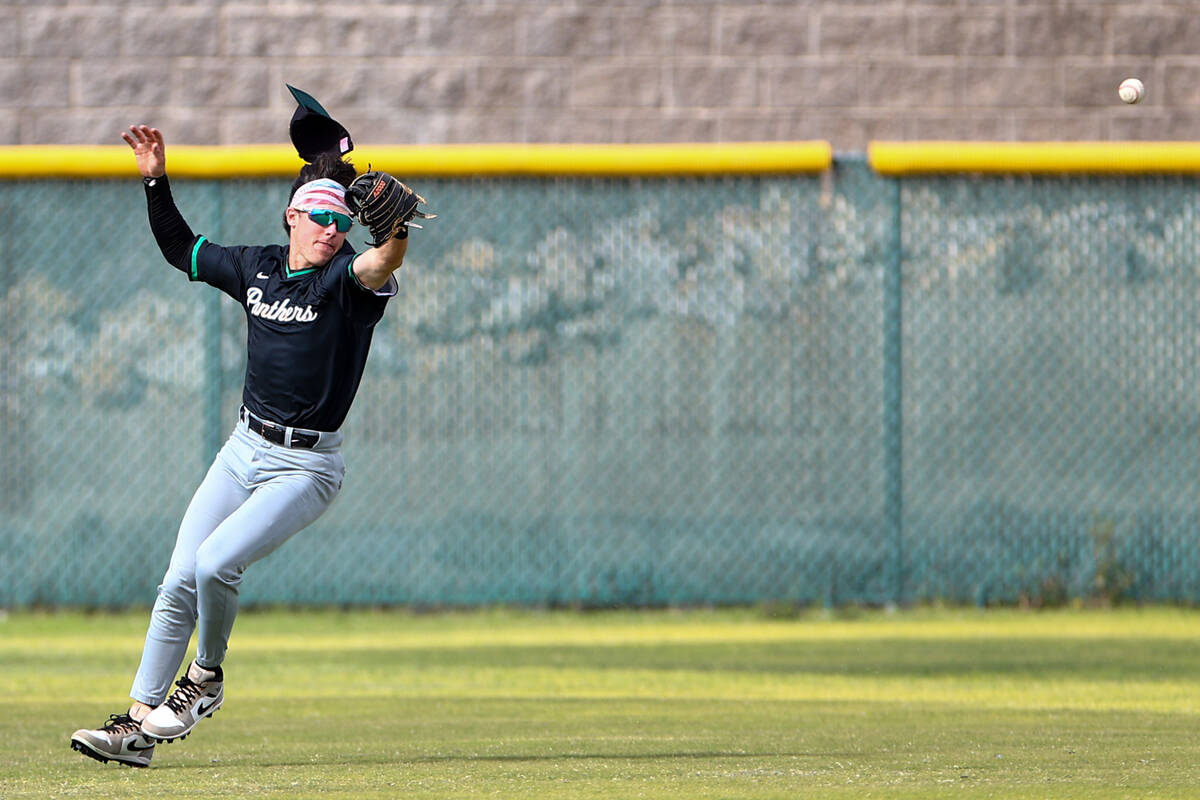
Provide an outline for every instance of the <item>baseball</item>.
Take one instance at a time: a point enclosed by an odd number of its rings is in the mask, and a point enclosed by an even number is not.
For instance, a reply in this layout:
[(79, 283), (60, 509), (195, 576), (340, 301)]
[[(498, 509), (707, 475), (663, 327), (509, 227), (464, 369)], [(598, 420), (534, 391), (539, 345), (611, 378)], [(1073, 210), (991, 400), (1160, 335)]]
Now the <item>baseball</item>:
[(1145, 87), (1141, 80), (1137, 78), (1128, 78), (1121, 82), (1118, 91), (1119, 96), (1122, 101), (1128, 104), (1135, 104), (1139, 102), (1143, 99), (1145, 92)]

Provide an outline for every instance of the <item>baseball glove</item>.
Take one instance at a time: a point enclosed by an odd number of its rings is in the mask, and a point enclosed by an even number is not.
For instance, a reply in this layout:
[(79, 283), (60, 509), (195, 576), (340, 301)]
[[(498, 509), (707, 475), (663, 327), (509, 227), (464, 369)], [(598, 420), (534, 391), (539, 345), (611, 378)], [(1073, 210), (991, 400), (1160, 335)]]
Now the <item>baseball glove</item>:
[(422, 227), (410, 221), (415, 217), (431, 219), (437, 215), (419, 211), (416, 205), (427, 202), (407, 186), (386, 172), (378, 171), (369, 171), (355, 178), (345, 195), (346, 204), (359, 223), (368, 229), (372, 237), (371, 247), (379, 247), (392, 238), (407, 238), (409, 227)]

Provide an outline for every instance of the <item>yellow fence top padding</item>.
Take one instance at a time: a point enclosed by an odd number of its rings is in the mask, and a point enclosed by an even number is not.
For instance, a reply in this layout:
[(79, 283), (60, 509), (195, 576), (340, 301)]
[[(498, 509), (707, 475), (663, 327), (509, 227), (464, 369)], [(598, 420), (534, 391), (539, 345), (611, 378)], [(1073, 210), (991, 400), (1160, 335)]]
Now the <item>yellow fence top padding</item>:
[(935, 141), (907, 142), (875, 141), (868, 146), (868, 160), (871, 167), (880, 174), (897, 176), (936, 173), (1076, 173), (1106, 174), (1157, 173), (1200, 173), (1200, 142), (991, 142)]
[[(390, 172), (402, 178), (415, 175), (458, 177), (480, 175), (536, 176), (576, 175), (609, 176), (794, 173), (823, 171), (832, 164), (832, 145), (823, 141), (699, 144), (529, 144), (370, 146), (358, 147), (348, 156), (361, 172), (369, 168)], [(0, 179), (119, 178), (137, 176), (133, 154), (128, 146), (0, 146)], [(303, 164), (291, 145), (193, 146), (167, 144), (167, 173), (173, 177), (213, 179), (277, 177), (294, 177)]]

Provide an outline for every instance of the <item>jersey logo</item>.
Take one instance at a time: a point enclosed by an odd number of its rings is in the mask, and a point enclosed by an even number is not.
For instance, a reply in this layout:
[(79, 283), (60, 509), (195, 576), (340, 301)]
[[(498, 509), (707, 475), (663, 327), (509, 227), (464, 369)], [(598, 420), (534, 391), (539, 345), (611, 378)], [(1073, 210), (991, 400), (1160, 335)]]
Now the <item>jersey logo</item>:
[(275, 301), (268, 305), (262, 301), (263, 290), (258, 287), (251, 287), (247, 292), (246, 304), (250, 314), (264, 319), (282, 322), (294, 322), (308, 323), (313, 321), (318, 317), (318, 313), (313, 310), (311, 305), (307, 305), (302, 309), (297, 306), (291, 306), (289, 297)]
[(269, 277), (268, 275), (262, 272), (258, 272), (256, 276), (257, 279), (268, 279)]

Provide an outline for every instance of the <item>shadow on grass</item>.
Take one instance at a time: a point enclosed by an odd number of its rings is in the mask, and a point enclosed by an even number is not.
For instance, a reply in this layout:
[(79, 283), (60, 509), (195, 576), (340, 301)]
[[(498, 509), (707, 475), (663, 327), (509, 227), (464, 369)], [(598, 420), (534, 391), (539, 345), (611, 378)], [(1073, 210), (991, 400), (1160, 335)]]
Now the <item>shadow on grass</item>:
[(379, 755), (340, 759), (268, 759), (251, 764), (226, 761), (197, 764), (152, 764), (151, 770), (198, 770), (235, 769), (243, 766), (252, 768), (291, 767), (318, 767), (324, 769), (337, 764), (345, 766), (382, 765), (473, 763), (542, 763), (560, 761), (639, 761), (700, 760), (709, 761), (742, 759), (807, 758), (849, 758), (861, 757), (861, 752), (820, 752), (778, 751), (749, 752), (704, 751), (699, 752), (597, 753), (504, 754), (475, 754), (412, 756), (404, 757)]

